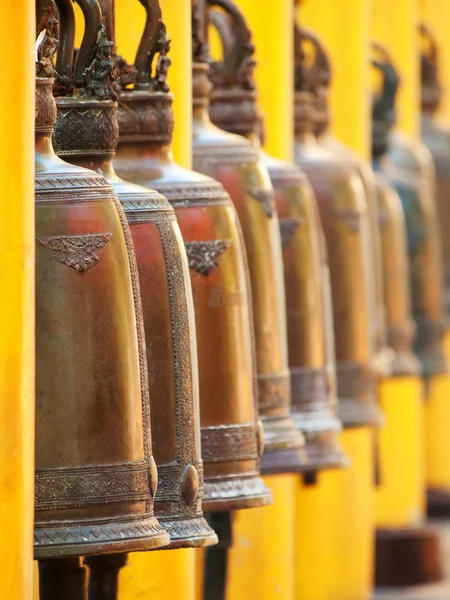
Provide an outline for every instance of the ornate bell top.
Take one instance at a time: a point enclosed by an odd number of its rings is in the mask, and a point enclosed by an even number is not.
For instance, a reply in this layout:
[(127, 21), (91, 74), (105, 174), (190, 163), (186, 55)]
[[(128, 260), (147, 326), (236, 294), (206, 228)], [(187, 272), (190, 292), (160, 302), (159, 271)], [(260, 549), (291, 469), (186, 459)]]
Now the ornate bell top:
[[(307, 120), (313, 122), (314, 132), (318, 137), (327, 130), (330, 120), (328, 97), (332, 75), (331, 64), (323, 44), (315, 33), (305, 28), (294, 25), (295, 88), (296, 92), (295, 103), (295, 122), (299, 129), (304, 128), (305, 112)], [(302, 93), (309, 93), (313, 95), (313, 111), (306, 103)], [(309, 66), (305, 50), (306, 46), (311, 46), (313, 53), (312, 61)]]
[(372, 152), (374, 159), (379, 159), (387, 152), (389, 145), (389, 134), (396, 121), (395, 106), (395, 100), (400, 81), (399, 75), (393, 64), (390, 56), (386, 49), (377, 43), (373, 43), (373, 49), (378, 56), (373, 58), (372, 63), (373, 67), (379, 70), (382, 76), (382, 85), (380, 93), (374, 96), (372, 106)]
[[(315, 133), (318, 120), (322, 119), (318, 105), (319, 90), (329, 83), (326, 78), (327, 71), (323, 66), (326, 56), (316, 36), (308, 30), (294, 25), (294, 76), (295, 96), (294, 113), (295, 131), (296, 135)], [(312, 45), (314, 52), (312, 63), (308, 64), (306, 49), (308, 44)]]
[(95, 156), (109, 158), (113, 156), (118, 140), (118, 128), (115, 116), (116, 102), (119, 89), (117, 81), (118, 73), (111, 56), (112, 44), (107, 38), (100, 7), (96, 0), (77, 0), (85, 19), (85, 31), (81, 45), (74, 60), (74, 47), (75, 17), (72, 3), (65, 0), (57, 0), (57, 6), (62, 18), (63, 25), (57, 61), (58, 76), (55, 81), (54, 94), (57, 98), (58, 114), (53, 137), (54, 146), (59, 156)]
[(438, 108), (441, 99), (442, 91), (439, 81), (438, 70), (438, 51), (436, 41), (430, 29), (421, 23), (419, 30), (422, 40), (421, 63), (421, 106), (424, 113), (433, 115)]
[(221, 38), (223, 46), (223, 59), (219, 61), (210, 60), (210, 69), (209, 74), (213, 87), (209, 110), (212, 121), (221, 128), (227, 131), (243, 135), (251, 135), (257, 132), (261, 119), (257, 105), (257, 96), (253, 75), (253, 70), (256, 64), (254, 57), (254, 46), (251, 40), (251, 33), (240, 10), (231, 0), (209, 0), (209, 6), (221, 8), (225, 13), (214, 10), (210, 10), (210, 18)]
[(146, 22), (137, 53), (134, 65), (127, 64), (122, 57), (116, 56), (115, 60), (119, 71), (120, 84), (122, 89), (120, 96), (117, 118), (119, 123), (120, 137), (119, 143), (143, 143), (170, 144), (172, 140), (174, 124), (172, 105), (173, 99), (167, 81), (168, 70), (171, 63), (168, 53), (170, 49), (170, 40), (167, 36), (166, 28), (162, 20), (161, 10), (157, 0), (140, 0), (146, 11)]
[(37, 26), (37, 38), (35, 46), (36, 58), (36, 80), (35, 103), (35, 130), (36, 134), (52, 135), (56, 119), (56, 105), (53, 97), (52, 90), (55, 79), (57, 75), (53, 62), (54, 55), (59, 47), (59, 22), (57, 18), (57, 11), (55, 5), (49, 4), (45, 10)]

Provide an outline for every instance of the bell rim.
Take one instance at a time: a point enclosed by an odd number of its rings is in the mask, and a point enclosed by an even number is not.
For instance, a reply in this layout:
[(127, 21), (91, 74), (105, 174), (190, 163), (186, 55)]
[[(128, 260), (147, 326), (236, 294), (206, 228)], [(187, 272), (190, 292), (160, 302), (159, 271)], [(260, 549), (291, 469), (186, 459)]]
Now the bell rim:
[(342, 423), (343, 430), (347, 429), (361, 427), (381, 427), (384, 423), (384, 416), (382, 412), (375, 402), (360, 401), (354, 398), (343, 398), (339, 397), (339, 403), (338, 416)]
[(238, 476), (225, 480), (221, 480), (213, 481), (205, 479), (204, 485), (203, 512), (224, 512), (252, 508), (257, 508), (269, 505), (273, 502), (271, 491), (264, 483), (259, 474), (258, 475), (242, 476)]
[[(89, 556), (127, 552), (135, 552), (160, 549), (170, 543), (169, 535), (154, 516), (143, 519), (125, 518), (117, 523), (110, 519), (94, 520), (90, 523), (74, 522), (70, 525), (55, 527), (35, 527), (34, 534), (34, 559), (68, 558), (82, 556)], [(96, 540), (92, 542), (86, 541), (89, 533)]]
[(308, 461), (308, 467), (307, 471), (321, 471), (337, 469), (345, 469), (351, 467), (351, 461), (347, 455), (337, 443), (333, 446), (332, 444), (322, 444), (316, 441), (313, 441), (306, 444), (305, 450)]
[(261, 475), (288, 474), (292, 474), (303, 473), (309, 470), (308, 465), (308, 460), (304, 445), (301, 447), (281, 447), (270, 449), (266, 448), (261, 458)]
[[(208, 524), (206, 520), (203, 516), (198, 516), (194, 518), (166, 519), (159, 517), (160, 523), (168, 533), (170, 537), (170, 543), (162, 549), (166, 550), (186, 548), (205, 548), (218, 544), (218, 538), (216, 532)], [(178, 532), (177, 529), (183, 530), (184, 534)], [(186, 531), (190, 532), (188, 536)]]

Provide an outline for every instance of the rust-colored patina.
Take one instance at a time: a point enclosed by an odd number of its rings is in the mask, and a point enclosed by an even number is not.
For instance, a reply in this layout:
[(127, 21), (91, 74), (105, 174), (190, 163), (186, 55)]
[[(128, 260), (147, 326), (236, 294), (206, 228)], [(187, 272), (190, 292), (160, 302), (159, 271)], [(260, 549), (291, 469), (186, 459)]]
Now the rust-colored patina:
[[(338, 436), (341, 426), (336, 414), (337, 404), (335, 381), (334, 344), (328, 263), (322, 229), (313, 192), (303, 172), (295, 165), (273, 158), (261, 150), (260, 156), (270, 175), (279, 221), (283, 254), (288, 340), (288, 351), (292, 398), (291, 415), (297, 427), (305, 436), (307, 460), (305, 469), (316, 470), (342, 466), (346, 458), (339, 447)], [(229, 132), (243, 135), (259, 147), (258, 129), (260, 121), (254, 82), (250, 72), (241, 77), (247, 61), (252, 60), (253, 49), (250, 41), (251, 35), (244, 18), (237, 6), (229, 0), (211, 0), (210, 5), (223, 10), (210, 10), (210, 20), (219, 32), (223, 48), (223, 60), (211, 63), (210, 78), (213, 84), (209, 112), (214, 124)]]
[(450, 189), (450, 127), (437, 119), (435, 114), (439, 107), (442, 92), (438, 76), (438, 65), (439, 59), (436, 41), (430, 30), (425, 26), (421, 24), (420, 31), (423, 40), (421, 62), (421, 105), (422, 109), (421, 128), (422, 140), (432, 155), (436, 172), (436, 199), (439, 230), (441, 235), (442, 245), (441, 249), (442, 253), (445, 285), (445, 302), (447, 314), (450, 314), (450, 239), (448, 233), (450, 229), (450, 209), (449, 205)]
[[(120, 97), (118, 114), (120, 137), (114, 164), (118, 173), (131, 181), (163, 193), (174, 208), (186, 247), (196, 318), (201, 420), (201, 440), (205, 479), (203, 506), (205, 511), (223, 511), (261, 506), (270, 502), (270, 494), (259, 476), (259, 456), (263, 446), (255, 402), (254, 383), (254, 363), (249, 306), (248, 278), (239, 225), (231, 201), (221, 185), (209, 178), (182, 168), (174, 163), (170, 150), (173, 128), (172, 96), (169, 92), (165, 77), (169, 63), (168, 51), (169, 47), (158, 3), (150, 0), (143, 2), (147, 12), (147, 21), (136, 59), (133, 89), (123, 90)], [(122, 74), (126, 83), (133, 69), (128, 64)]]
[(337, 372), (337, 384), (340, 414), (344, 427), (379, 425), (381, 417), (376, 400), (375, 338), (371, 323), (376, 319), (370, 295), (374, 292), (370, 215), (361, 177), (351, 165), (329, 149), (318, 143), (314, 132), (315, 98), (317, 86), (317, 72), (313, 64), (308, 68), (304, 59), (304, 45), (310, 43), (310, 37), (296, 27), (295, 112), (295, 159), (309, 177), (317, 199), (328, 249), (333, 307)]
[(130, 234), (124, 215), (111, 187), (100, 174), (62, 162), (54, 153), (51, 139), (57, 114), (52, 92), (53, 76), (52, 56), (58, 45), (58, 24), (56, 7), (47, 2), (38, 14), (39, 39), (36, 87), (36, 169), (35, 192), (36, 214), (36, 456), (34, 549), (38, 559), (153, 549), (166, 545), (170, 539), (153, 515), (153, 501), (157, 483), (157, 472), (151, 449), (150, 414), (139, 285)]
[[(77, 165), (90, 168), (103, 175), (112, 186), (122, 205), (129, 223), (135, 249), (142, 301), (147, 354), (148, 380), (151, 405), (153, 452), (158, 470), (159, 484), (155, 500), (155, 513), (171, 537), (169, 548), (206, 546), (216, 542), (217, 538), (202, 516), (203, 474), (200, 446), (200, 422), (198, 402), (198, 374), (193, 305), (185, 250), (173, 209), (165, 198), (156, 192), (129, 183), (116, 176), (112, 164), (112, 159), (118, 139), (116, 104), (97, 96), (83, 113), (87, 132), (95, 131), (95, 124), (111, 124), (115, 136), (89, 137), (89, 152), (85, 144), (74, 153), (72, 140), (66, 135), (74, 113), (72, 98), (58, 98), (58, 118), (55, 131), (55, 140), (59, 154)], [(100, 28), (101, 14), (99, 10), (92, 15), (98, 23), (89, 30), (102, 32), (93, 36), (92, 45), (105, 45), (104, 64), (99, 63), (97, 48), (93, 59), (104, 73), (110, 64), (114, 97), (118, 90), (118, 73), (111, 56), (112, 44), (105, 39), (106, 29)], [(113, 6), (106, 14), (113, 17)], [(81, 145), (78, 138), (74, 144)]]
[[(220, 181), (230, 195), (239, 217), (247, 253), (252, 291), (253, 319), (254, 325), (259, 413), (264, 427), (264, 452), (261, 462), (262, 473), (279, 473), (300, 472), (305, 470), (304, 438), (295, 426), (290, 413), (291, 395), (288, 362), (283, 265), (280, 232), (273, 190), (268, 172), (261, 159), (259, 150), (248, 139), (228, 133), (212, 125), (208, 114), (210, 89), (207, 41), (208, 8), (206, 2), (199, 0), (193, 6), (193, 154), (195, 169)], [(249, 80), (254, 62), (249, 55), (241, 72), (243, 80)], [(238, 102), (239, 112), (251, 109), (245, 94)]]

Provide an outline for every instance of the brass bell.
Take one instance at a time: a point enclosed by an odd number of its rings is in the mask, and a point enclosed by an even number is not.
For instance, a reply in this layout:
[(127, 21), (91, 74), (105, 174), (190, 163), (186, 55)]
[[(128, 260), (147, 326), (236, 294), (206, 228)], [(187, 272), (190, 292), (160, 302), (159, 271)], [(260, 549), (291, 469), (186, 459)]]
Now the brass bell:
[[(387, 378), (392, 373), (395, 360), (395, 355), (388, 343), (386, 325), (386, 308), (384, 302), (383, 266), (379, 226), (379, 211), (377, 199), (378, 182), (370, 164), (362, 160), (349, 148), (333, 136), (330, 130), (329, 91), (332, 79), (332, 69), (328, 54), (322, 42), (315, 33), (302, 27), (302, 31), (314, 48), (315, 55), (313, 68), (315, 73), (314, 131), (319, 144), (328, 149), (343, 163), (349, 168), (358, 173), (362, 181), (369, 214), (370, 230), (370, 240), (369, 249), (373, 274), (373, 289), (369, 295), (369, 300), (374, 317), (371, 321), (372, 335), (374, 342), (374, 367), (379, 379)], [(295, 33), (296, 42), (301, 44), (300, 35), (300, 29), (296, 28)]]
[(395, 97), (399, 82), (399, 78), (390, 58), (386, 51), (378, 47), (379, 57), (372, 64), (381, 72), (383, 79), (382, 91), (373, 101), (374, 143), (373, 153), (377, 156), (376, 167), (385, 174), (400, 196), (406, 221), (409, 259), (410, 265), (409, 272), (412, 302), (412, 311), (417, 330), (415, 348), (422, 365), (425, 377), (446, 372), (448, 368), (443, 349), (443, 340), (447, 324), (443, 301), (443, 280), (441, 268), (441, 258), (436, 209), (433, 194), (433, 168), (429, 154), (423, 146), (396, 133), (392, 133), (391, 129), (395, 121)]
[[(163, 193), (174, 208), (186, 247), (194, 301), (199, 369), (201, 440), (205, 480), (203, 504), (204, 511), (224, 511), (261, 506), (270, 502), (271, 495), (259, 475), (259, 460), (262, 444), (255, 403), (254, 386), (254, 368), (248, 293), (248, 276), (243, 251), (241, 233), (235, 212), (228, 196), (221, 185), (207, 177), (182, 168), (173, 161), (170, 147), (173, 130), (172, 98), (165, 77), (170, 61), (168, 55), (169, 45), (158, 2), (154, 0), (141, 0), (147, 11), (147, 22), (140, 44), (135, 65), (136, 77), (133, 88), (122, 89), (118, 113), (120, 137), (114, 164), (118, 173), (131, 181)], [(126, 64), (123, 74), (124, 84), (133, 67)]]
[[(190, 285), (187, 274), (187, 260), (182, 239), (172, 208), (166, 199), (155, 191), (133, 185), (117, 177), (113, 168), (112, 159), (118, 139), (116, 104), (97, 101), (94, 119), (113, 123), (115, 135), (96, 144), (92, 139), (89, 152), (73, 155), (67, 145), (67, 120), (72, 121), (72, 109), (63, 108), (62, 99), (58, 99), (59, 113), (55, 134), (59, 156), (66, 156), (74, 163), (101, 172), (113, 188), (122, 205), (128, 220), (135, 249), (143, 309), (144, 327), (147, 352), (148, 380), (151, 403), (153, 452), (158, 470), (159, 484), (155, 500), (155, 513), (170, 535), (170, 548), (203, 546), (215, 543), (217, 538), (202, 516), (203, 472), (199, 440), (198, 375), (193, 307)], [(106, 29), (101, 27), (101, 13), (99, 9), (95, 14), (86, 13), (86, 23), (97, 38), (97, 45), (106, 41), (111, 53), (111, 45), (106, 39)], [(112, 66), (112, 84), (118, 86), (118, 74), (110, 55), (104, 59)], [(73, 9), (69, 0), (67, 8), (72, 10), (70, 18), (73, 22)], [(110, 20), (113, 15), (112, 6), (108, 13)], [(63, 22), (68, 29), (69, 17)]]
[[(36, 558), (43, 559), (152, 549), (166, 545), (170, 539), (153, 515), (153, 500), (157, 483), (157, 473), (151, 450), (150, 407), (146, 377), (146, 361), (142, 327), (142, 313), (134, 254), (127, 223), (111, 187), (101, 175), (63, 162), (54, 154), (51, 138), (56, 118), (56, 107), (52, 92), (55, 73), (51, 59), (58, 46), (58, 20), (54, 3), (38, 4), (39, 37), (37, 42), (35, 199), (36, 207), (36, 440), (35, 511), (34, 545)], [(69, 129), (75, 152), (83, 149), (78, 126)], [(82, 109), (75, 102), (90, 106), (91, 101), (72, 98), (74, 115)], [(103, 130), (96, 125), (95, 131), (103, 140)]]
[[(302, 471), (305, 467), (304, 438), (295, 426), (290, 414), (290, 374), (288, 368), (284, 281), (280, 233), (273, 190), (268, 173), (260, 157), (259, 149), (243, 137), (225, 132), (212, 125), (208, 112), (211, 87), (208, 75), (209, 71), (207, 43), (207, 6), (205, 0), (198, 0), (193, 7), (193, 166), (199, 171), (213, 177), (222, 183), (230, 195), (240, 220), (247, 254), (252, 292), (259, 411), (264, 431), (264, 453), (261, 460), (262, 473), (285, 473)], [(250, 56), (242, 72), (243, 81), (247, 79), (253, 67), (253, 60)], [(239, 113), (249, 108), (248, 99), (241, 106)]]
[(309, 177), (317, 199), (328, 248), (334, 319), (335, 343), (337, 367), (337, 384), (340, 414), (344, 427), (379, 425), (381, 417), (376, 400), (376, 372), (374, 366), (374, 338), (370, 323), (375, 318), (369, 298), (374, 288), (371, 280), (373, 273), (370, 243), (370, 220), (367, 203), (361, 178), (352, 166), (318, 143), (314, 133), (315, 95), (316, 87), (314, 63), (308, 68), (304, 61), (305, 44), (309, 43), (308, 37), (298, 30), (296, 35), (295, 86), (295, 159)]
[[(341, 466), (347, 462), (336, 438), (341, 426), (336, 414), (337, 404), (335, 381), (334, 346), (331, 298), (329, 290), (329, 274), (324, 237), (313, 193), (305, 175), (298, 166), (273, 158), (261, 150), (261, 159), (269, 172), (278, 213), (283, 253), (289, 361), (292, 400), (291, 415), (297, 427), (305, 437), (307, 459), (304, 470), (316, 470)], [(213, 84), (209, 112), (212, 122), (228, 132), (240, 134), (251, 140), (259, 148), (260, 120), (254, 82), (250, 71), (244, 81), (241, 76), (247, 61), (252, 60), (251, 34), (239, 8), (229, 0), (211, 0), (210, 5), (221, 9), (210, 10), (210, 20), (219, 33), (223, 49), (223, 60), (210, 63), (210, 78)]]
[(448, 233), (450, 225), (450, 212), (448, 208), (448, 198), (450, 191), (450, 129), (446, 125), (439, 122), (434, 115), (439, 106), (442, 92), (438, 78), (438, 63), (439, 59), (436, 41), (428, 28), (421, 24), (420, 30), (423, 40), (427, 44), (422, 46), (421, 67), (421, 105), (422, 109), (421, 122), (422, 141), (432, 155), (436, 171), (436, 198), (438, 221), (441, 234), (443, 263), (445, 286), (445, 304), (447, 313), (450, 313), (450, 242), (448, 238)]

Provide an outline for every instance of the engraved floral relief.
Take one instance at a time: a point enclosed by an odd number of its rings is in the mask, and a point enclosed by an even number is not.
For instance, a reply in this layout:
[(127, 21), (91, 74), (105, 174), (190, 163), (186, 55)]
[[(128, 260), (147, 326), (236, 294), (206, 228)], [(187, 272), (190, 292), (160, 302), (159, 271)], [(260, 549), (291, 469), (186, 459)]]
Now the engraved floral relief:
[(268, 217), (272, 217), (275, 210), (275, 205), (273, 192), (272, 190), (258, 189), (247, 189), (246, 193), (258, 202)]
[(361, 219), (362, 213), (356, 209), (349, 208), (345, 209), (337, 209), (333, 212), (334, 216), (344, 221), (350, 231), (355, 233), (359, 231), (361, 227)]
[(189, 267), (201, 275), (208, 276), (220, 265), (221, 258), (225, 251), (229, 248), (231, 241), (229, 240), (214, 240), (210, 241), (196, 241), (186, 242), (185, 245), (188, 259)]
[(83, 274), (98, 263), (100, 259), (96, 252), (106, 246), (112, 237), (112, 233), (101, 233), (99, 234), (92, 234), (69, 236), (51, 236), (40, 238), (35, 238), (38, 244), (56, 253), (60, 261), (67, 266)]
[(279, 222), (282, 246), (285, 247), (290, 245), (293, 239), (295, 233), (304, 222), (304, 218), (280, 218)]

